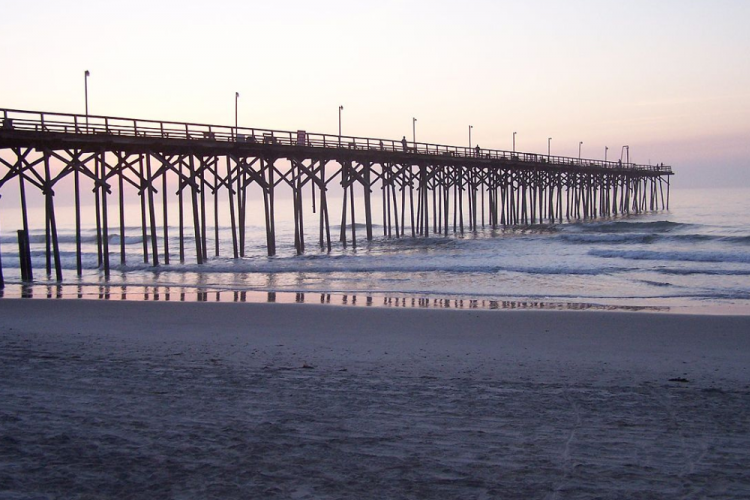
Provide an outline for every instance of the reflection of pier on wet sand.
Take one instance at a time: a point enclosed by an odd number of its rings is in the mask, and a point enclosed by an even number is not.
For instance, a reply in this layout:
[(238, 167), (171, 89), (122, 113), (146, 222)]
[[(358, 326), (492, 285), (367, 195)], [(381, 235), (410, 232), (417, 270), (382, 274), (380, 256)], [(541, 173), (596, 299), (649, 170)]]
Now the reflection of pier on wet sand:
[(0, 292), (0, 298), (93, 299), (120, 301), (191, 302), (240, 303), (318, 304), (344, 306), (411, 308), (429, 309), (484, 310), (562, 310), (639, 311), (668, 312), (670, 307), (612, 305), (577, 302), (563, 302), (477, 298), (416, 297), (411, 294), (302, 292), (286, 291), (264, 291), (210, 290), (184, 286), (174, 287), (159, 285), (116, 285), (110, 284), (90, 285), (34, 284), (11, 284)]

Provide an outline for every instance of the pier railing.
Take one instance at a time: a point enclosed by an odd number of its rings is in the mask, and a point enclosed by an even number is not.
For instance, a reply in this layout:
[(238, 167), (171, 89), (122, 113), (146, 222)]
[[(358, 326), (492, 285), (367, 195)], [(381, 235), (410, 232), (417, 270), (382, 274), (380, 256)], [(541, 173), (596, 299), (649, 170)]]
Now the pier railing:
[(152, 120), (90, 115), (41, 112), (0, 108), (3, 129), (47, 133), (72, 134), (86, 136), (119, 136), (141, 138), (212, 141), (235, 143), (251, 143), (298, 147), (402, 152), (421, 155), (444, 156), (455, 158), (496, 160), (512, 162), (545, 163), (570, 167), (649, 171), (668, 175), (672, 173), (671, 167), (663, 165), (643, 165), (618, 161), (609, 161), (490, 149), (483, 149), (399, 140), (313, 133), (302, 130), (294, 131), (284, 131), (267, 129)]

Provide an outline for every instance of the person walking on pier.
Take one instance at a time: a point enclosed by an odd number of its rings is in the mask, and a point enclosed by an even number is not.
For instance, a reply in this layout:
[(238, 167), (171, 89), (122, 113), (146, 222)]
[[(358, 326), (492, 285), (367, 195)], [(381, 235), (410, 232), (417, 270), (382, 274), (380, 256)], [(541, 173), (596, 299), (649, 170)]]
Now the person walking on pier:
[(403, 136), (401, 143), (402, 143), (403, 151), (406, 152), (407, 152), (407, 141), (405, 136)]
[(476, 157), (479, 158), (480, 156), (480, 147), (478, 144), (476, 147)]

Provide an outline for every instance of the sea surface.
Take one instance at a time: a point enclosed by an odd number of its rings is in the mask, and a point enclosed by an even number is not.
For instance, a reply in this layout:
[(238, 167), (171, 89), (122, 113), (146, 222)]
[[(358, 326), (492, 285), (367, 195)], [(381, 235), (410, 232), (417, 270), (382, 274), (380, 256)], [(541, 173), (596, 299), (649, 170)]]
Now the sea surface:
[[(71, 205), (56, 207), (62, 254), (63, 278), (62, 286), (46, 274), (44, 229), (41, 206), (31, 210), (31, 236), (35, 286), (21, 286), (16, 231), (21, 225), (18, 207), (6, 198), (0, 201), (0, 248), (5, 283), (4, 296), (72, 296), (113, 299), (330, 302), (344, 304), (437, 307), (611, 309), (750, 314), (750, 189), (672, 189), (669, 210), (604, 219), (493, 229), (487, 227), (460, 235), (387, 238), (381, 225), (376, 224), (374, 241), (366, 242), (363, 226), (357, 225), (357, 246), (351, 245), (351, 227), (347, 228), (348, 244), (345, 248), (338, 240), (340, 228), (332, 223), (333, 250), (329, 253), (318, 247), (318, 216), (306, 206), (306, 253), (298, 256), (294, 248), (293, 224), (290, 214), (280, 210), (277, 226), (277, 256), (267, 257), (261, 205), (251, 199), (245, 258), (233, 259), (228, 217), (222, 213), (219, 231), (220, 257), (215, 257), (213, 214), (208, 214), (208, 263), (197, 265), (191, 227), (186, 227), (185, 262), (179, 263), (179, 241), (175, 207), (170, 207), (169, 231), (170, 265), (163, 264), (163, 237), (159, 233), (160, 266), (144, 262), (139, 204), (126, 206), (125, 261), (122, 265), (117, 203), (110, 207), (111, 276), (107, 279), (98, 263), (92, 209), (84, 214), (84, 275), (76, 277), (74, 215)], [(291, 205), (290, 200), (279, 200), (280, 207)], [(192, 221), (188, 204), (185, 221)]]

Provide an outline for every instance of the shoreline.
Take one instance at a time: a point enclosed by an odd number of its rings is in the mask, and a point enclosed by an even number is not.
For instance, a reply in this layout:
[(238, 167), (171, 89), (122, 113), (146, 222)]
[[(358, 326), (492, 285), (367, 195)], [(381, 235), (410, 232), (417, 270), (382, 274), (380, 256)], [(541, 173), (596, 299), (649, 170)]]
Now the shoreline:
[(750, 308), (742, 305), (716, 304), (702, 306), (686, 305), (625, 305), (580, 301), (561, 301), (525, 298), (454, 297), (436, 294), (343, 292), (239, 290), (201, 288), (190, 286), (138, 285), (123, 285), (37, 284), (6, 283), (5, 288), (0, 290), (0, 299), (104, 300), (109, 301), (148, 302), (174, 302), (249, 303), (312, 304), (351, 307), (451, 310), (597, 311), (628, 312), (663, 314), (726, 316), (750, 316)]

